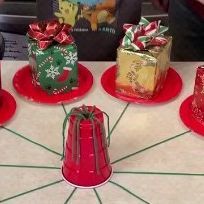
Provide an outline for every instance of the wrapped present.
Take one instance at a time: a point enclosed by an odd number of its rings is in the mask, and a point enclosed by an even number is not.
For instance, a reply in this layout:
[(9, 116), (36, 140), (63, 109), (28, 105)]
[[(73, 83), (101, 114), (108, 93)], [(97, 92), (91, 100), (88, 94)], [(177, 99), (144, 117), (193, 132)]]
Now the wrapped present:
[(194, 118), (200, 122), (200, 123), (204, 125), (204, 66), (200, 66), (197, 68), (197, 72), (195, 82), (194, 92), (194, 96), (192, 104), (192, 109)]
[(142, 18), (139, 25), (125, 24), (124, 28), (126, 32), (121, 44), (117, 52), (117, 65), (116, 88), (116, 92), (123, 95), (140, 98), (149, 99), (159, 93), (162, 88), (164, 84), (169, 66), (170, 58), (170, 54), (172, 41), (172, 37), (164, 37), (163, 33), (167, 31), (168, 28), (160, 25), (160, 21), (149, 23), (146, 19)]
[(72, 37), (70, 33), (71, 28), (69, 25), (61, 24), (55, 20), (50, 21), (34, 23), (29, 26), (29, 29), (27, 34), (28, 38), (28, 52), (30, 65), (32, 69), (33, 80), (34, 86), (39, 86), (49, 94), (57, 94), (61, 93), (66, 92), (78, 86), (78, 75), (77, 60), (78, 62), (77, 53), (77, 48)]
[[(100, 185), (108, 181), (112, 173), (112, 170), (108, 153), (108, 145), (107, 141), (105, 128), (104, 123), (104, 113), (108, 118), (107, 114), (100, 110), (94, 106), (82, 106), (77, 108), (73, 108), (64, 120), (63, 131), (64, 139), (65, 137), (66, 131), (68, 136), (65, 148), (65, 154), (62, 171), (63, 175), (66, 181), (76, 186), (85, 187), (95, 187)], [(69, 118), (69, 127), (67, 132), (66, 130), (66, 123)], [(109, 122), (108, 123), (107, 127), (109, 127)], [(109, 134), (109, 128), (108, 129)]]

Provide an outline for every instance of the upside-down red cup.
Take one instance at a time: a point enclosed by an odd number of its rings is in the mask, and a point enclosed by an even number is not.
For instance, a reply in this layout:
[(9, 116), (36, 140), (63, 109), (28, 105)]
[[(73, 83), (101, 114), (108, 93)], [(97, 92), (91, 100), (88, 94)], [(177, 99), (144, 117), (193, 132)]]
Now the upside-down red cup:
[(197, 69), (196, 77), (195, 82), (194, 92), (192, 104), (192, 109), (194, 118), (202, 124), (204, 125), (204, 64), (203, 66), (199, 66)]
[[(92, 124), (91, 119), (81, 120), (79, 127), (80, 131), (78, 142), (79, 140), (78, 147), (78, 152), (76, 151), (77, 147), (77, 143), (74, 143), (75, 138), (74, 137), (73, 130), (77, 124), (75, 122), (77, 117), (73, 115), (71, 116), (69, 121), (68, 136), (66, 144), (65, 154), (65, 158), (63, 163), (62, 172), (64, 179), (70, 184), (76, 187), (87, 188), (92, 188), (100, 186), (107, 182), (110, 178), (112, 174), (112, 167), (111, 167), (108, 153), (108, 149), (106, 139), (103, 134), (101, 127), (104, 127), (104, 123), (103, 114), (98, 108), (95, 108), (94, 112), (96, 119)], [(93, 107), (88, 106), (88, 110), (92, 110)], [(95, 137), (93, 131), (93, 123), (95, 129)], [(75, 159), (72, 158), (74, 154)]]
[(1, 75), (1, 61), (0, 63), (0, 107), (1, 107), (3, 102), (1, 101), (3, 100), (2, 97), (2, 88)]
[(2, 105), (2, 99), (3, 101), (2, 96), (2, 89), (0, 89), (0, 108)]

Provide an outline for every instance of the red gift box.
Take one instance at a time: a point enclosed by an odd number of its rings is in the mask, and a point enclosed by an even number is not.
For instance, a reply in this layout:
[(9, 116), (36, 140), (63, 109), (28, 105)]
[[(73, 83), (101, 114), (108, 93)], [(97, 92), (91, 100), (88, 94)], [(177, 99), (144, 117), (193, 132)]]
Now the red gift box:
[(97, 108), (93, 106), (83, 106), (78, 108), (72, 109), (69, 116), (69, 121), (68, 136), (65, 149), (65, 156), (62, 169), (62, 173), (65, 180), (69, 183), (75, 186), (85, 188), (91, 188), (99, 186), (105, 183), (111, 178), (112, 170), (108, 153), (108, 148), (106, 139), (104, 123), (103, 112)]
[(196, 77), (195, 81), (194, 94), (194, 98), (192, 104), (192, 110), (194, 115), (193, 115), (195, 119), (204, 125), (204, 66), (199, 66), (197, 69)]

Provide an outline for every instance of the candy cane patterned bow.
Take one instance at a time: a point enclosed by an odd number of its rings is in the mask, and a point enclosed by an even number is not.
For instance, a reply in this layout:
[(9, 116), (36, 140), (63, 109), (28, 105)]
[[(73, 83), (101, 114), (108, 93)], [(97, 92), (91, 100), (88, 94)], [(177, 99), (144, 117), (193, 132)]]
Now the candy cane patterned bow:
[(161, 21), (155, 21), (150, 23), (149, 21), (144, 18), (141, 18), (141, 20), (138, 25), (128, 24), (124, 24), (125, 35), (122, 41), (122, 46), (126, 49), (128, 49), (134, 51), (142, 50), (146, 49), (149, 45), (156, 46), (161, 46), (166, 44), (167, 40), (163, 35), (168, 29), (167, 27), (163, 26), (160, 25)]

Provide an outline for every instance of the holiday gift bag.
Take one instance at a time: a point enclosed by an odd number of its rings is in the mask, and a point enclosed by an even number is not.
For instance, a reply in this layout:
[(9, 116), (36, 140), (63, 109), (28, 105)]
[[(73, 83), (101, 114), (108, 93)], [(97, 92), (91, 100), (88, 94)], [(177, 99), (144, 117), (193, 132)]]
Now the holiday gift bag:
[(170, 58), (171, 45), (172, 39), (171, 37), (165, 37), (163, 34), (168, 28), (160, 25), (160, 21), (156, 21), (151, 23), (146, 20), (145, 18), (141, 18), (139, 25), (125, 24), (124, 27), (125, 31), (126, 31), (120, 47), (118, 48), (117, 59), (117, 65), (116, 88), (116, 92), (130, 97), (135, 97), (140, 98), (149, 99), (156, 95), (163, 87), (166, 77), (169, 66)]
[(139, 22), (141, 11), (141, 0), (53, 0), (55, 11), (54, 13), (61, 23), (69, 24), (73, 26), (73, 30), (72, 33), (76, 41), (77, 45), (79, 49), (79, 60), (100, 60), (115, 60), (117, 47), (119, 46), (119, 42), (122, 37), (123, 33), (122, 25), (125, 23)]
[[(67, 140), (65, 148), (65, 155), (63, 163), (62, 172), (64, 179), (71, 184), (78, 187), (83, 187), (87, 188), (94, 187), (101, 185), (108, 181), (110, 178), (112, 173), (112, 169), (110, 163), (108, 152), (108, 147), (104, 124), (104, 120), (103, 115), (107, 115), (96, 107), (94, 106), (80, 106), (82, 107), (72, 109), (65, 119), (63, 130), (64, 137), (66, 133), (66, 124), (69, 119), (69, 126), (67, 135)], [(109, 131), (109, 124), (108, 126), (108, 133)]]
[(192, 105), (192, 109), (194, 118), (202, 124), (204, 125), (204, 66), (199, 66), (197, 69), (196, 79), (195, 80), (194, 95)]
[(27, 35), (28, 43), (28, 48), (29, 60), (31, 68), (32, 68), (33, 82), (35, 86), (40, 86), (44, 90), (50, 94), (57, 94), (65, 92), (70, 90), (78, 85), (77, 52), (77, 48), (72, 37), (70, 33), (71, 28), (69, 25), (61, 24), (55, 20), (50, 21), (46, 21), (34, 23), (30, 25)]

